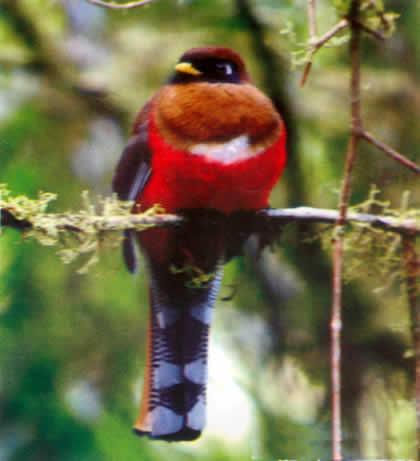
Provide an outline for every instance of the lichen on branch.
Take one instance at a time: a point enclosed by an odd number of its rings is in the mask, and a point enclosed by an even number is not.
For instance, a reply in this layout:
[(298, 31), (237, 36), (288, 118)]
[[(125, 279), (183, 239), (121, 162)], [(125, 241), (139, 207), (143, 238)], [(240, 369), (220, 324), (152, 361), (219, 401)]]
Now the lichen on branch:
[[(83, 273), (99, 259), (98, 253), (105, 248), (116, 248), (121, 242), (121, 231), (129, 229), (140, 231), (162, 223), (162, 216), (167, 217), (166, 222), (171, 220), (171, 216), (163, 215), (163, 209), (157, 205), (141, 213), (135, 215), (131, 214), (133, 202), (119, 201), (115, 195), (99, 199), (95, 205), (86, 191), (82, 193), (83, 208), (75, 213), (70, 211), (62, 213), (46, 213), (49, 204), (56, 199), (56, 194), (39, 192), (38, 199), (30, 199), (24, 196), (13, 197), (5, 185), (0, 185), (0, 208), (1, 226), (6, 227), (13, 227), (23, 231), (25, 238), (34, 238), (43, 246), (58, 246), (57, 254), (62, 258), (64, 263), (70, 263), (82, 256), (88, 257), (87, 262), (77, 271)], [(178, 217), (173, 217), (172, 222), (180, 221)]]
[[(98, 255), (102, 249), (118, 247), (121, 241), (121, 232), (125, 230), (141, 231), (154, 226), (173, 226), (181, 223), (185, 218), (179, 215), (165, 214), (163, 209), (157, 205), (140, 214), (132, 214), (133, 202), (120, 201), (114, 196), (97, 199), (94, 203), (87, 192), (82, 193), (83, 208), (77, 212), (46, 213), (49, 204), (57, 198), (55, 194), (40, 192), (37, 199), (30, 199), (24, 196), (13, 197), (5, 185), (0, 185), (0, 208), (1, 226), (14, 228), (23, 232), (24, 238), (35, 238), (41, 245), (58, 246), (58, 253), (65, 263), (73, 262), (82, 256), (89, 256), (88, 265), (81, 268), (82, 272), (98, 260)], [(363, 262), (370, 246), (381, 247), (391, 248), (389, 242), (398, 240), (401, 235), (420, 236), (420, 209), (409, 208), (405, 198), (400, 209), (391, 209), (389, 203), (380, 201), (378, 197), (379, 190), (373, 187), (366, 201), (349, 209), (343, 228), (345, 236), (345, 250), (356, 265), (358, 249)], [(286, 209), (265, 209), (255, 214), (254, 219), (262, 226), (278, 226), (280, 235), (281, 228), (285, 223), (298, 222), (310, 222), (334, 224), (340, 215), (337, 210), (298, 207)], [(321, 231), (318, 237), (330, 241), (330, 235), (326, 238), (327, 232)], [(352, 278), (351, 259), (346, 278)], [(387, 267), (380, 262), (379, 267)]]
[[(402, 244), (404, 235), (410, 235), (410, 231), (398, 233), (384, 227), (373, 226), (370, 222), (357, 221), (349, 219), (347, 223), (343, 237), (344, 260), (343, 269), (343, 278), (345, 282), (357, 279), (362, 280), (368, 278), (374, 278), (376, 285), (375, 292), (381, 292), (389, 288), (396, 282), (400, 282), (402, 287), (405, 277), (405, 271), (401, 264)], [(390, 201), (379, 200), (380, 191), (373, 184), (367, 199), (363, 202), (349, 208), (348, 217), (350, 217), (355, 213), (370, 216), (373, 211), (383, 217), (389, 218), (401, 223), (405, 222), (420, 223), (420, 209), (410, 208), (409, 203), (410, 196), (409, 191), (403, 193), (400, 208), (392, 208)], [(331, 233), (321, 231), (318, 235), (321, 239), (323, 246), (328, 252), (331, 248)]]

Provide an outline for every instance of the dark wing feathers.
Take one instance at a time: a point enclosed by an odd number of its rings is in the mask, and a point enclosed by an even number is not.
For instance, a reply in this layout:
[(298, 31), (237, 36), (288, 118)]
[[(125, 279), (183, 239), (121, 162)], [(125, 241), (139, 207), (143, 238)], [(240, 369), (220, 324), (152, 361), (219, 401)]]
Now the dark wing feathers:
[(150, 162), (151, 154), (148, 143), (148, 137), (147, 124), (141, 130), (131, 138), (123, 151), (115, 172), (112, 183), (113, 191), (116, 192), (120, 200), (135, 200), (143, 189), (151, 173)]
[[(117, 193), (119, 199), (126, 201), (135, 201), (144, 188), (152, 172), (150, 165), (151, 159), (151, 154), (148, 143), (148, 134), (147, 123), (143, 123), (129, 141), (122, 154), (115, 172), (112, 183), (113, 191)], [(137, 272), (138, 261), (134, 239), (134, 232), (130, 231), (124, 231), (123, 255), (126, 266), (131, 273)]]

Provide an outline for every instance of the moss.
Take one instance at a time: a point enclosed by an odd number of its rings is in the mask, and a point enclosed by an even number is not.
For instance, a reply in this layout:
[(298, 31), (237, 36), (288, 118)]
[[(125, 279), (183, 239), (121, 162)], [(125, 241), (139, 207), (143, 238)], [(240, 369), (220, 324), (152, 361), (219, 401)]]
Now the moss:
[[(375, 227), (368, 223), (352, 222), (341, 227), (332, 229), (332, 233), (340, 232), (344, 233), (344, 278), (346, 282), (356, 279), (362, 279), (366, 277), (372, 277), (380, 283), (374, 291), (382, 291), (391, 287), (394, 282), (400, 282), (406, 279), (405, 268), (401, 263), (402, 251), (402, 238), (400, 234)], [(405, 192), (402, 196), (400, 208), (394, 209), (388, 201), (382, 201), (377, 198), (380, 192), (373, 184), (367, 199), (360, 204), (350, 208), (348, 212), (367, 213), (372, 213), (404, 220), (420, 220), (420, 209), (409, 208), (409, 193)], [(318, 234), (325, 248), (330, 249), (332, 237), (330, 227), (329, 229)]]
[[(82, 193), (83, 209), (77, 212), (69, 212), (53, 214), (46, 213), (49, 204), (57, 198), (55, 194), (40, 192), (37, 199), (30, 199), (25, 196), (13, 197), (5, 185), (0, 185), (0, 209), (6, 210), (19, 220), (24, 220), (30, 223), (31, 227), (23, 233), (25, 238), (34, 238), (43, 246), (58, 246), (57, 253), (66, 265), (80, 259), (84, 261), (82, 265), (76, 272), (85, 274), (91, 266), (99, 261), (99, 254), (106, 248), (114, 248), (119, 246), (122, 238), (121, 231), (130, 228), (140, 232), (157, 224), (151, 223), (140, 223), (133, 225), (131, 221), (133, 202), (119, 201), (115, 195), (99, 199), (96, 206), (86, 191)], [(137, 218), (150, 218), (162, 213), (163, 209), (158, 206), (154, 206), (143, 213), (137, 214)]]

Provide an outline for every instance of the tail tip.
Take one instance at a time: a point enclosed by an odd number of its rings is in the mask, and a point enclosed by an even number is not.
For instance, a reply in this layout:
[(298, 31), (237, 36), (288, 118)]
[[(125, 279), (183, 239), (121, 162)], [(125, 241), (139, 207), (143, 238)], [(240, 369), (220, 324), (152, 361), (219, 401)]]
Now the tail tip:
[(201, 430), (195, 430), (188, 427), (184, 427), (180, 430), (174, 433), (166, 434), (152, 435), (152, 432), (142, 430), (134, 426), (133, 429), (134, 434), (141, 437), (146, 436), (153, 440), (163, 440), (169, 442), (193, 441), (199, 438), (201, 434)]

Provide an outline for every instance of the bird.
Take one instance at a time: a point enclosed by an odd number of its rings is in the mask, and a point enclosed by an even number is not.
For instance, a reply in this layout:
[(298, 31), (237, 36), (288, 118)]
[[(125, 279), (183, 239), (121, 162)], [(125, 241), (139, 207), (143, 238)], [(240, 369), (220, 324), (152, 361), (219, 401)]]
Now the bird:
[(206, 424), (206, 396), (208, 365), (208, 335), (216, 298), (221, 285), (224, 262), (236, 255), (248, 236), (247, 216), (267, 207), (270, 194), (286, 164), (286, 129), (283, 119), (270, 99), (254, 85), (241, 56), (229, 47), (213, 46), (188, 49), (176, 64), (168, 80), (144, 106), (135, 117), (130, 138), (117, 165), (112, 182), (113, 190), (120, 200), (134, 201), (132, 213), (140, 213), (157, 204), (168, 213), (184, 215), (184, 223), (175, 227), (154, 227), (141, 232), (125, 231), (122, 247), (124, 260), (130, 272), (137, 271), (136, 247), (138, 243), (145, 258), (149, 276), (150, 317), (147, 333), (146, 369), (139, 414), (133, 429), (137, 435), (165, 441), (192, 441), (200, 436)]

